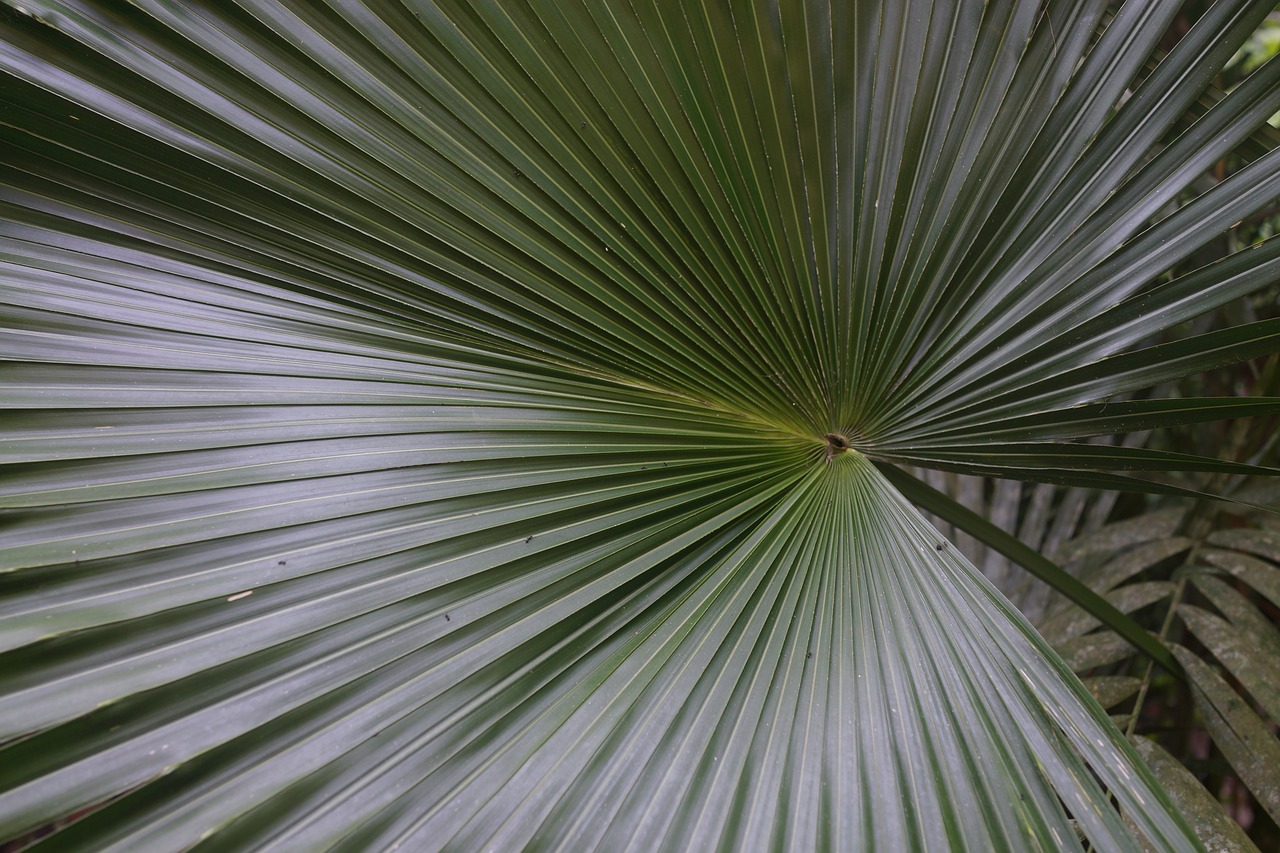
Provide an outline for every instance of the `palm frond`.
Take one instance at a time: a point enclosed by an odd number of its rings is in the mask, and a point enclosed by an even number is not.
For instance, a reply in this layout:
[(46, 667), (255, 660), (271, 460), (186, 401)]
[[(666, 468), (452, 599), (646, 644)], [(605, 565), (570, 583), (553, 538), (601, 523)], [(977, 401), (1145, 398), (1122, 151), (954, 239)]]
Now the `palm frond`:
[[(101, 849), (656, 848), (775, 846), (797, 848), (1196, 849), (1200, 844), (1166, 792), (1061, 658), (895, 488), (895, 464), (917, 462), (1039, 481), (1117, 486), (1125, 466), (1226, 470), (1220, 463), (1048, 442), (1239, 412), (1238, 404), (1153, 402), (1105, 413), (1105, 399), (1280, 349), (1278, 321), (1267, 319), (1156, 344), (1152, 338), (1272, 280), (1275, 241), (1163, 283), (1162, 274), (1280, 193), (1280, 152), (1270, 150), (1180, 210), (1156, 217), (1212, 163), (1247, 143), (1280, 103), (1277, 62), (1198, 113), (1212, 80), (1271, 8), (1266, 2), (1217, 3), (1150, 69), (1179, 3), (1124, 3), (1111, 20), (1102, 1), (729, 4), (246, 0), (236, 4), (6, 0), (0, 27), (0, 323), (0, 459), (0, 838), (59, 828), (50, 845)], [(987, 458), (1013, 428), (1025, 454)]]

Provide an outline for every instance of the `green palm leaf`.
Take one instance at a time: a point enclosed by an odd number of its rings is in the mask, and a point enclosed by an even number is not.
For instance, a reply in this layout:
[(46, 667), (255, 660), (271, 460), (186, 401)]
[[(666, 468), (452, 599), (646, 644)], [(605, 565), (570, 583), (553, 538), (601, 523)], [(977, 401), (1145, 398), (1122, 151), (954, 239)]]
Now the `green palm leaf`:
[[(1155, 287), (1156, 277), (1280, 192), (1276, 151), (1154, 225), (1153, 216), (1280, 108), (1276, 62), (1205, 110), (1200, 96), (1271, 6), (1219, 2), (1147, 73), (1177, 3), (1128, 3), (1108, 22), (1103, 1), (761, 4), (369, 2), (21, 2), (6, 5), (0, 49), (3, 150), (0, 539), (0, 839), (58, 827), (51, 849), (822, 848), (1126, 849), (1199, 847), (1168, 795), (1060, 658), (874, 467), (901, 460), (1034, 479), (1119, 483), (1115, 469), (1235, 471), (1212, 461), (1048, 442), (1237, 413), (1263, 402), (1141, 401), (1107, 412), (1102, 400), (1278, 348), (1272, 321), (1155, 345), (1152, 338), (1273, 279), (1273, 243)], [(991, 456), (1012, 429), (1020, 454)]]

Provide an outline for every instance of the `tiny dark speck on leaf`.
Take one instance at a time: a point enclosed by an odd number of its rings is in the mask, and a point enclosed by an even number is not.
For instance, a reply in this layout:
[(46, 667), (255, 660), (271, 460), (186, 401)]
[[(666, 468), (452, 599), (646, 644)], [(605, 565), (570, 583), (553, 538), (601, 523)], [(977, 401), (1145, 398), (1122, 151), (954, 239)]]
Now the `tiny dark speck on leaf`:
[(945, 543), (937, 543), (935, 547), (939, 551), (943, 551), (946, 547)]
[(587, 123), (584, 121), (580, 123), (580, 129), (586, 129)]
[(281, 566), (282, 566), (286, 565), (286, 561), (278, 561), (278, 565)]
[(445, 613), (444, 616), (446, 620), (447, 621), (451, 621), (449, 614)]
[(812, 657), (812, 652), (807, 652), (806, 655), (806, 659), (811, 659)]
[(526, 544), (530, 543), (533, 539), (533, 535), (530, 535), (524, 540)]

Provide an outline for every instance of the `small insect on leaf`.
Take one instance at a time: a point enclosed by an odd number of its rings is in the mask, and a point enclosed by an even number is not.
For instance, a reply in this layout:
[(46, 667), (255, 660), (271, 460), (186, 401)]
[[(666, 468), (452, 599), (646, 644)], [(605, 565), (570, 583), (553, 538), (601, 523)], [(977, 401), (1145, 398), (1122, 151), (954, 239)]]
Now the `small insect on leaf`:
[(535, 536), (531, 535), (524, 540), (525, 544), (528, 544), (532, 542), (534, 537)]

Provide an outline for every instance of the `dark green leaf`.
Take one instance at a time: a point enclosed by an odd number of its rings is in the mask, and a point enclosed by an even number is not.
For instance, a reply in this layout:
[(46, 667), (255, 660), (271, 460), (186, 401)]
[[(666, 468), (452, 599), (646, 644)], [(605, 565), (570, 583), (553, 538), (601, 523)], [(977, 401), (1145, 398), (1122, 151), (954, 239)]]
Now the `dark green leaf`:
[(951, 523), (1012, 559), (1036, 576), (1051, 584), (1054, 588), (1142, 652), (1174, 674), (1179, 672), (1176, 663), (1163, 645), (1146, 633), (1142, 628), (1113, 605), (1048, 559), (984, 519), (901, 470), (887, 465), (880, 465), (879, 469), (905, 496), (917, 505)]

